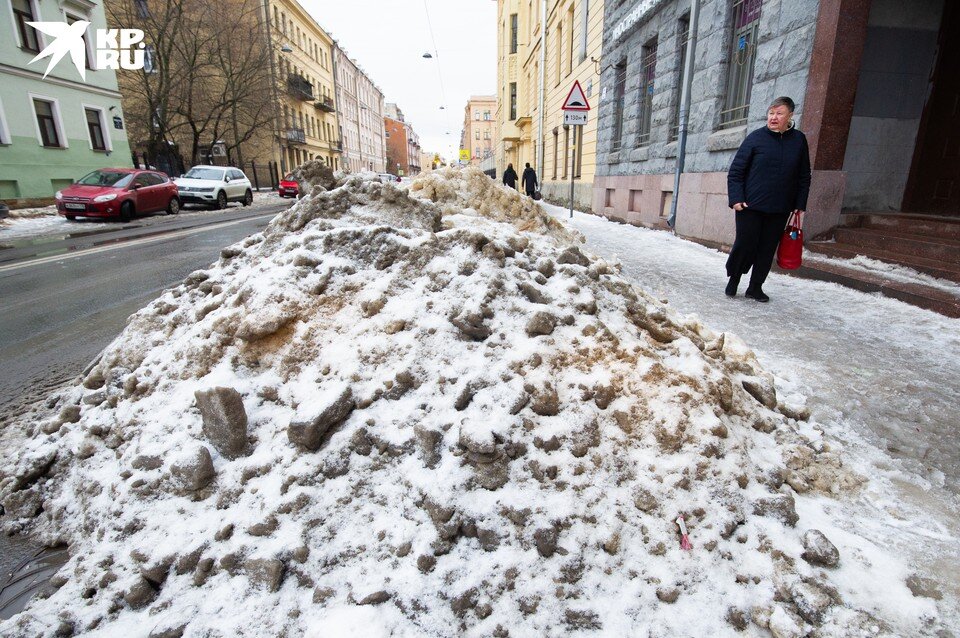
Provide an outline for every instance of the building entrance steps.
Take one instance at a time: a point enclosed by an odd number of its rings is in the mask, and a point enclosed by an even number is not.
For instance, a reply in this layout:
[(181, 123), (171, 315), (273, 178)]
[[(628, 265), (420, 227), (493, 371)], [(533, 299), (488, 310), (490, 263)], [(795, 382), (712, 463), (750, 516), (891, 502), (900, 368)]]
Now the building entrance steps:
[[(960, 286), (954, 287), (951, 283), (960, 284), (960, 218), (896, 213), (871, 213), (843, 216), (842, 225), (834, 230), (834, 239), (829, 241), (807, 241), (803, 267), (797, 273), (801, 276), (831, 281), (867, 292), (875, 292), (953, 317), (960, 317)], [(894, 275), (898, 265), (944, 281), (913, 279)], [(862, 258), (893, 265), (888, 273), (877, 267), (865, 267)]]
[(889, 263), (902, 265), (932, 276), (960, 283), (960, 218), (901, 214), (862, 214), (858, 215), (846, 215), (842, 225), (836, 228), (833, 241), (808, 241), (805, 247), (810, 251), (834, 257), (847, 258), (862, 256)]

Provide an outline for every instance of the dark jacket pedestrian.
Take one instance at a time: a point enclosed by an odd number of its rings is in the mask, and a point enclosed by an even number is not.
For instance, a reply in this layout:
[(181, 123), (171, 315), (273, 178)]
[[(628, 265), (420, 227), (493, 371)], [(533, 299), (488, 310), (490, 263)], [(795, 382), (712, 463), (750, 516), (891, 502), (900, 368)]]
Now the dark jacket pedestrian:
[(521, 183), (527, 195), (531, 197), (533, 196), (537, 189), (538, 183), (537, 176), (535, 170), (531, 168), (530, 164), (526, 162), (526, 166), (522, 175)]
[(795, 106), (789, 97), (779, 97), (770, 105), (767, 115), (767, 125), (750, 133), (738, 149), (728, 172), (728, 205), (736, 211), (736, 238), (726, 265), (729, 281), (725, 291), (728, 296), (735, 296), (742, 275), (751, 272), (750, 283), (744, 295), (762, 302), (770, 301), (761, 288), (771, 268), (779, 241), (790, 215), (794, 212), (805, 213), (811, 180), (809, 149), (804, 134), (793, 127), (792, 118)]
[(509, 163), (507, 168), (504, 172), (502, 178), (504, 184), (511, 188), (516, 189), (516, 185), (518, 178), (518, 176), (511, 163)]

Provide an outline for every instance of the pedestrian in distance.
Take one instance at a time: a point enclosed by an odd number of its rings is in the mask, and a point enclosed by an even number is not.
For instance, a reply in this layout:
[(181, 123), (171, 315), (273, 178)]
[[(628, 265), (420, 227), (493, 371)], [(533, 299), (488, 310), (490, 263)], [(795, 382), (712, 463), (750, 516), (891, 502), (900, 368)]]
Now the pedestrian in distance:
[(512, 163), (509, 163), (507, 168), (504, 172), (502, 178), (503, 184), (511, 188), (512, 189), (516, 189), (517, 179), (518, 181), (518, 176), (516, 172), (513, 167)]
[(793, 120), (795, 103), (790, 97), (778, 97), (768, 107), (766, 125), (750, 133), (738, 149), (728, 172), (728, 204), (735, 212), (736, 237), (726, 265), (729, 280), (725, 290), (726, 295), (735, 297), (742, 275), (751, 272), (750, 281), (744, 295), (759, 302), (769, 302), (769, 297), (761, 290), (772, 265), (778, 244), (789, 217), (796, 211), (801, 217), (806, 209), (811, 180), (811, 170), (808, 145), (804, 134), (795, 128)]
[(521, 182), (527, 196), (533, 198), (535, 193), (537, 190), (538, 182), (536, 173), (534, 169), (532, 169), (530, 163), (526, 163), (525, 168), (522, 175)]

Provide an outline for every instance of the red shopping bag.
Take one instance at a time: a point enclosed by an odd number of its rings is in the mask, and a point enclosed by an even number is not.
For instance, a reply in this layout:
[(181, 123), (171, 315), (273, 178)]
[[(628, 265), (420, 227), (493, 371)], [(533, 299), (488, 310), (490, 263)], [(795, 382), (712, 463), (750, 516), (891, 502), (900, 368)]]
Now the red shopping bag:
[(795, 212), (791, 217), (785, 229), (777, 251), (777, 264), (781, 269), (790, 270), (800, 268), (802, 260), (803, 232), (801, 226), (801, 221), (799, 213)]

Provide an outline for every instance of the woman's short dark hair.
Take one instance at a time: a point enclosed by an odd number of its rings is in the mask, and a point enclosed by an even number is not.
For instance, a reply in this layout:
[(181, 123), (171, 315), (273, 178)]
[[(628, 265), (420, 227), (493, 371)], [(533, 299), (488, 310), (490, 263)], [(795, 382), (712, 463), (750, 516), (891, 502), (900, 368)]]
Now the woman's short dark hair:
[(782, 96), (777, 98), (772, 102), (768, 108), (768, 110), (780, 106), (786, 106), (791, 113), (795, 111), (795, 103), (790, 97)]

